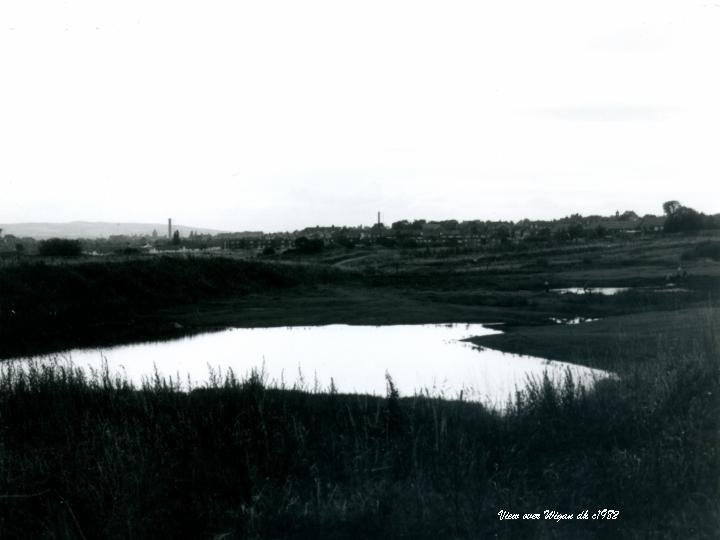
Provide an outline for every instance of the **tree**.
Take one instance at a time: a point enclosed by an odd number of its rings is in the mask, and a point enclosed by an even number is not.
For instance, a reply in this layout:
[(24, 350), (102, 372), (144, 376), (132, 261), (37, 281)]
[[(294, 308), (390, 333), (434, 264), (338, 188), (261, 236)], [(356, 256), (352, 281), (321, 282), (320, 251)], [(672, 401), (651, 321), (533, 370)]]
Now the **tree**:
[(40, 242), (38, 246), (38, 253), (42, 256), (79, 256), (82, 252), (81, 244), (79, 240), (72, 240), (56, 238), (53, 238)]
[(691, 208), (683, 206), (677, 201), (668, 201), (662, 205), (666, 215), (666, 217), (663, 228), (664, 232), (671, 233), (680, 232), (687, 233), (696, 232), (702, 229), (705, 224), (706, 216)]
[(439, 223), (444, 230), (456, 230), (458, 227), (458, 221), (453, 219), (454, 220), (448, 220), (440, 221)]
[(552, 230), (548, 227), (542, 227), (542, 228), (535, 230), (530, 239), (533, 241), (546, 241), (550, 240), (552, 236)]
[(172, 240), (172, 244), (178, 246), (176, 245), (180, 245), (180, 237), (179, 230), (175, 230), (173, 234)]
[(324, 248), (324, 242), (320, 239), (315, 238), (311, 239), (304, 236), (300, 236), (294, 240), (295, 249), (300, 253), (307, 254), (319, 253)]
[(585, 232), (582, 224), (578, 223), (573, 223), (566, 228), (567, 233), (568, 237), (572, 240), (583, 237)]
[(405, 230), (410, 228), (411, 224), (406, 220), (400, 220), (402, 221), (393, 222), (390, 228), (394, 231)]
[(495, 229), (493, 233), (493, 237), (500, 242), (504, 244), (509, 240), (510, 236), (510, 232), (507, 227), (503, 225)]
[(667, 217), (671, 216), (676, 213), (678, 209), (682, 208), (682, 206), (677, 200), (671, 200), (673, 201), (668, 201), (663, 204), (663, 210)]
[(422, 230), (424, 226), (427, 222), (423, 219), (418, 219), (420, 220), (414, 220), (412, 223), (412, 228), (416, 230)]

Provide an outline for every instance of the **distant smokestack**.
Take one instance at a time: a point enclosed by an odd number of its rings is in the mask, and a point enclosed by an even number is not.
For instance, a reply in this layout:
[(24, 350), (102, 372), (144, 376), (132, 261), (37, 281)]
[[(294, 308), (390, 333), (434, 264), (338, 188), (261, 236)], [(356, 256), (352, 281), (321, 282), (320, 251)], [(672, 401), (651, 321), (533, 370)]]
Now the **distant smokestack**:
[(170, 217), (168, 220), (168, 239), (172, 239), (172, 220)]
[(377, 217), (378, 221), (378, 225), (382, 224), (381, 223), (381, 212), (378, 212)]

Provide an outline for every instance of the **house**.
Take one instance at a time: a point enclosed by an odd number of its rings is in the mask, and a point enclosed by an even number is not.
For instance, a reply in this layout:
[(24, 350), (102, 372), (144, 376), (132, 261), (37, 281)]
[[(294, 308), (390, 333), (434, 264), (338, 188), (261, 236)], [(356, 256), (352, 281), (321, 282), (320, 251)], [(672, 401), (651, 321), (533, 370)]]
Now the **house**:
[(639, 226), (640, 230), (647, 233), (650, 232), (659, 232), (663, 231), (665, 221), (665, 217), (661, 217), (650, 215), (645, 215), (640, 221)]

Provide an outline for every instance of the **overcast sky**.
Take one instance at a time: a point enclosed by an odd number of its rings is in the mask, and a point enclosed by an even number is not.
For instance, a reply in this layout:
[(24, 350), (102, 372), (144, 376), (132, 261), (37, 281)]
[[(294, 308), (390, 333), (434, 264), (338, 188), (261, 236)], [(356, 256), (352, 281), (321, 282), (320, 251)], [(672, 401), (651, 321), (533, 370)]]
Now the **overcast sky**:
[(561, 217), (575, 212), (607, 214), (634, 208), (638, 213), (662, 213), (662, 202), (673, 198), (707, 213), (720, 212), (720, 0), (580, 1), (326, 1), (63, 1), (3, 0), (0, 4), (0, 222), (77, 220), (162, 222), (171, 216), (176, 223), (233, 230), (282, 230), (314, 225), (369, 225), (380, 210), (386, 223), (402, 219), (508, 219)]

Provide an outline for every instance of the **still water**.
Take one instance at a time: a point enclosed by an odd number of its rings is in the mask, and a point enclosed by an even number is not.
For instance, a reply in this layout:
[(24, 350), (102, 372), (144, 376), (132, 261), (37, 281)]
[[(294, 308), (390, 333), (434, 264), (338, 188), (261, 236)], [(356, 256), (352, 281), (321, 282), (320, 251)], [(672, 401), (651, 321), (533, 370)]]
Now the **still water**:
[(402, 397), (423, 392), (456, 400), (463, 391), (463, 398), (502, 407), (516, 390), (524, 387), (529, 377), (541, 378), (545, 370), (552, 379), (563, 379), (568, 367), (579, 382), (590, 388), (594, 379), (608, 376), (605, 372), (575, 365), (479, 348), (462, 340), (470, 337), (500, 333), (495, 329), (478, 324), (442, 324), (436, 325), (350, 326), (338, 325), (303, 327), (239, 328), (162, 342), (146, 343), (99, 349), (80, 349), (52, 356), (34, 357), (39, 362), (70, 361), (76, 366), (99, 369), (106, 360), (111, 373), (120, 373), (137, 385), (152, 377), (156, 369), (160, 376), (179, 379), (185, 388), (207, 384), (211, 371), (225, 374), (230, 367), (237, 378), (246, 377), (254, 370), (261, 371), (266, 383), (280, 387), (325, 391), (333, 384), (338, 392), (386, 395), (386, 372), (391, 376)]
[(615, 295), (622, 292), (628, 291), (629, 287), (574, 287), (570, 288), (551, 289), (553, 292), (557, 292), (561, 294), (576, 294), (580, 295), (585, 294), (597, 294), (609, 296)]

